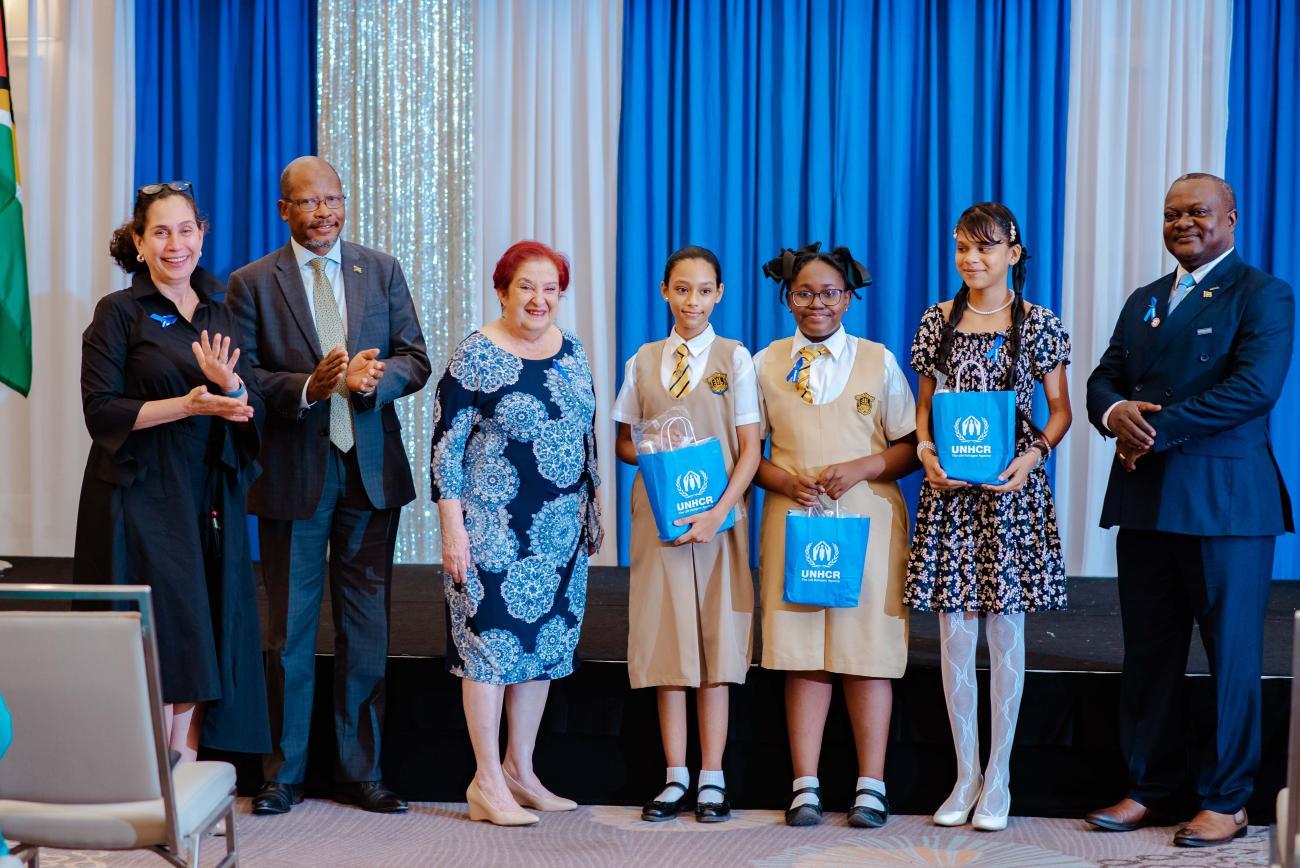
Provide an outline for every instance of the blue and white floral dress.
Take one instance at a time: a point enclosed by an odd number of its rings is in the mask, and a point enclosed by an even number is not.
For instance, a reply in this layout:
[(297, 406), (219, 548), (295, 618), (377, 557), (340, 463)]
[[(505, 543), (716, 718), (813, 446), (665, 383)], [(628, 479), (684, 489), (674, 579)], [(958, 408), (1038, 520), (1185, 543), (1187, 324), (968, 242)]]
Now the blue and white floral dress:
[(593, 424), (595, 401), (588, 359), (577, 337), (565, 331), (560, 352), (546, 360), (521, 359), (496, 345), (476, 330), (455, 351), (437, 387), (431, 466), (432, 500), (460, 499), (473, 563), (466, 583), (458, 586), (445, 577), (448, 618), (447, 668), (451, 673), (479, 682), (505, 684), (570, 675), (585, 609), (588, 563), (584, 517), (599, 480), (596, 469)]

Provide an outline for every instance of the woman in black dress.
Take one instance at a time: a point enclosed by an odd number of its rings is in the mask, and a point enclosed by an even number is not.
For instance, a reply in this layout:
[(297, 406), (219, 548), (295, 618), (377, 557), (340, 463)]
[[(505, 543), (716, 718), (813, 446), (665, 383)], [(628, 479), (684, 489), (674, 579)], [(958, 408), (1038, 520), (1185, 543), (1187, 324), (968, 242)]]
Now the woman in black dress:
[(152, 589), (163, 696), (172, 749), (192, 761), (200, 743), (217, 749), (263, 753), (270, 749), (258, 620), (244, 510), (245, 491), (257, 471), (258, 430), (254, 421), (264, 410), (250, 371), (240, 362), (235, 321), (227, 307), (211, 297), (223, 291), (222, 283), (197, 266), (207, 225), (196, 206), (187, 181), (143, 186), (137, 193), (132, 219), (114, 232), (109, 252), (133, 278), (130, 287), (103, 297), (83, 338), (82, 375), (83, 410), (92, 443), (81, 490), (73, 578), (88, 583), (147, 583)]

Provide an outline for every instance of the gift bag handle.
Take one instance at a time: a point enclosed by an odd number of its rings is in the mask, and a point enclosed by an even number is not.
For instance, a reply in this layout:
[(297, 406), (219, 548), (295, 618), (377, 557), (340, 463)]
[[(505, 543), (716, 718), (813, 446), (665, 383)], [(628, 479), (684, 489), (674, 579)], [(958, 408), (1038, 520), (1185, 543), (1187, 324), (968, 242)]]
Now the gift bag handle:
[(670, 451), (674, 448), (670, 434), (675, 424), (680, 423), (684, 428), (684, 432), (687, 436), (687, 442), (692, 443), (696, 440), (691, 420), (687, 417), (678, 415), (672, 417), (660, 427), (659, 436), (660, 451)]
[(964, 391), (962, 388), (962, 374), (968, 367), (973, 366), (979, 372), (980, 378), (980, 391), (988, 391), (988, 376), (987, 372), (977, 359), (968, 359), (959, 363), (954, 373), (953, 380), (956, 391)]
[[(820, 495), (818, 497), (818, 503), (807, 508), (806, 513), (808, 517), (824, 517), (830, 512), (830, 508), (821, 505), (823, 501)], [(841, 518), (841, 507), (839, 498), (830, 501), (834, 507), (834, 518)]]

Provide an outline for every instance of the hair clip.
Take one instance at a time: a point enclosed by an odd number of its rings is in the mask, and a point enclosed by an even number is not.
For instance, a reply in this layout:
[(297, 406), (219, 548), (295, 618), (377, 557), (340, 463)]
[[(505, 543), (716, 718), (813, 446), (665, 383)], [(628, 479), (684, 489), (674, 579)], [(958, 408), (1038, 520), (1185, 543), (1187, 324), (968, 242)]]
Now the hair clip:
[(1009, 237), (1009, 244), (1015, 244), (1017, 235), (1014, 220), (1009, 221), (1010, 230)]

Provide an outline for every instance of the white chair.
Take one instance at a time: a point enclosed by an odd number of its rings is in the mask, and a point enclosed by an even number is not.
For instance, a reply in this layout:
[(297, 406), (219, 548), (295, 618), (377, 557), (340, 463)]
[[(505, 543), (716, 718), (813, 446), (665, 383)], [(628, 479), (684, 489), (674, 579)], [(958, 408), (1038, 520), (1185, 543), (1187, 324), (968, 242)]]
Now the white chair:
[(218, 868), (238, 865), (234, 810), (235, 770), (225, 762), (193, 762), (171, 768), (163, 725), (162, 700), (148, 586), (32, 585), (0, 585), (0, 600), (128, 602), (139, 611), (0, 611), (0, 688), (13, 718), (13, 742), (0, 764), (0, 833), (17, 844), (13, 854), (37, 868), (39, 847), (116, 850), (151, 849), (176, 866), (198, 866), (201, 840), (226, 819), (226, 854)]
[(1289, 753), (1287, 777), (1287, 787), (1278, 793), (1276, 805), (1276, 819), (1271, 842), (1271, 865), (1275, 868), (1297, 868), (1297, 850), (1300, 845), (1300, 762), (1300, 693), (1295, 680), (1300, 674), (1300, 610), (1294, 614), (1292, 680), (1289, 733)]

